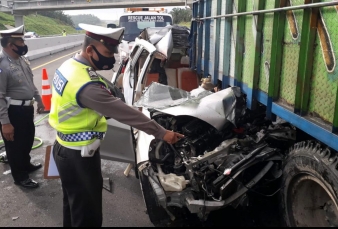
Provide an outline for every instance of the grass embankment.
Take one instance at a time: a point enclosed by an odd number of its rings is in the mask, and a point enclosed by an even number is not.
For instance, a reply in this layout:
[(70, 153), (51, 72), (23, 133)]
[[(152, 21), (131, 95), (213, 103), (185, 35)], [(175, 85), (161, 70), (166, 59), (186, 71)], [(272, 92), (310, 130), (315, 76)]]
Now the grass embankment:
[[(46, 35), (61, 35), (63, 29), (65, 29), (68, 35), (69, 34), (73, 34), (80, 33), (71, 26), (67, 25), (60, 21), (59, 20), (39, 15), (32, 14), (30, 15), (24, 16), (24, 20), (25, 28), (26, 32), (30, 31), (35, 32), (40, 35), (42, 36)], [(3, 30), (8, 29), (4, 26), (6, 25), (10, 25), (9, 26), (15, 27), (15, 24), (14, 15), (3, 13), (0, 12), (0, 30)]]
[(179, 25), (181, 26), (185, 26), (190, 29), (191, 23), (192, 22), (180, 22)]

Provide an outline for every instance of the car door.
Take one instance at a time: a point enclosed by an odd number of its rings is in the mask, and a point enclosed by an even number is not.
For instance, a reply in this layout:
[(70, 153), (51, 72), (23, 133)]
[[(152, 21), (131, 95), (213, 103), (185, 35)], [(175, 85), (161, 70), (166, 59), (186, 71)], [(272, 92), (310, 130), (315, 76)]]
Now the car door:
[[(131, 53), (124, 75), (123, 84), (125, 101), (127, 105), (131, 106), (141, 96), (143, 88), (145, 75), (153, 59), (156, 48), (148, 42), (137, 38)], [(130, 126), (113, 119), (107, 119), (108, 128), (105, 137), (100, 147), (101, 158), (109, 160), (135, 164), (136, 155), (135, 146), (137, 140), (134, 135), (135, 130)]]

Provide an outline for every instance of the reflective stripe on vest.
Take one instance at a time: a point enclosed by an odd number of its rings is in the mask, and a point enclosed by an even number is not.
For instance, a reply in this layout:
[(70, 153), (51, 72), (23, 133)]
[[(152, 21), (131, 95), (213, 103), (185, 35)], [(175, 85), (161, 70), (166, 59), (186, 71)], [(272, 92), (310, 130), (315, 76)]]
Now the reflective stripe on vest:
[(69, 142), (73, 142), (86, 141), (94, 139), (94, 138), (99, 139), (103, 139), (103, 138), (105, 134), (104, 132), (99, 132), (87, 131), (89, 132), (84, 132), (72, 134), (64, 134), (60, 132), (57, 132), (58, 137), (62, 140), (65, 141)]
[(58, 113), (58, 117), (59, 119), (58, 118), (59, 123), (61, 123), (79, 114), (84, 109), (77, 106), (72, 105), (72, 106), (64, 110), (62, 110)]

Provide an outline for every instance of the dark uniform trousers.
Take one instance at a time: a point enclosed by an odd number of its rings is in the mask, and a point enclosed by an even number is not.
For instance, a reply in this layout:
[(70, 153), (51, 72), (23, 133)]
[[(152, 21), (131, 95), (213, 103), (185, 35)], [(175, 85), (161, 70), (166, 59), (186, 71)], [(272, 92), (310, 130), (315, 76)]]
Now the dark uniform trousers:
[(30, 165), (30, 154), (34, 141), (35, 132), (34, 117), (34, 106), (22, 106), (10, 105), (8, 109), (8, 115), (11, 123), (14, 128), (14, 141), (8, 141), (4, 138), (1, 127), (1, 134), (5, 144), (6, 153), (11, 170), (11, 174), (16, 182), (23, 181), (29, 178), (28, 169)]
[(61, 145), (56, 140), (53, 149), (54, 160), (58, 169), (61, 180), (63, 192), (63, 223), (64, 227), (102, 227), (102, 196), (103, 180), (101, 170), (101, 162), (99, 148), (95, 153), (93, 157), (82, 157), (80, 150), (75, 150), (67, 148)]

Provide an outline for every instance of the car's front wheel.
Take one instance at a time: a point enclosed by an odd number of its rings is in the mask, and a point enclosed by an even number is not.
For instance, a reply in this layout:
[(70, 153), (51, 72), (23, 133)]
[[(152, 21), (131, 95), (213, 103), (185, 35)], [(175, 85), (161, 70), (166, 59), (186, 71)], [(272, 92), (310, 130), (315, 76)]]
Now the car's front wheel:
[(164, 209), (165, 208), (161, 207), (158, 201), (158, 198), (151, 185), (148, 177), (143, 172), (139, 172), (139, 177), (141, 189), (145, 203), (147, 209), (147, 213), (149, 217), (151, 222), (156, 226), (166, 225), (167, 224), (171, 222), (170, 218), (168, 214)]

